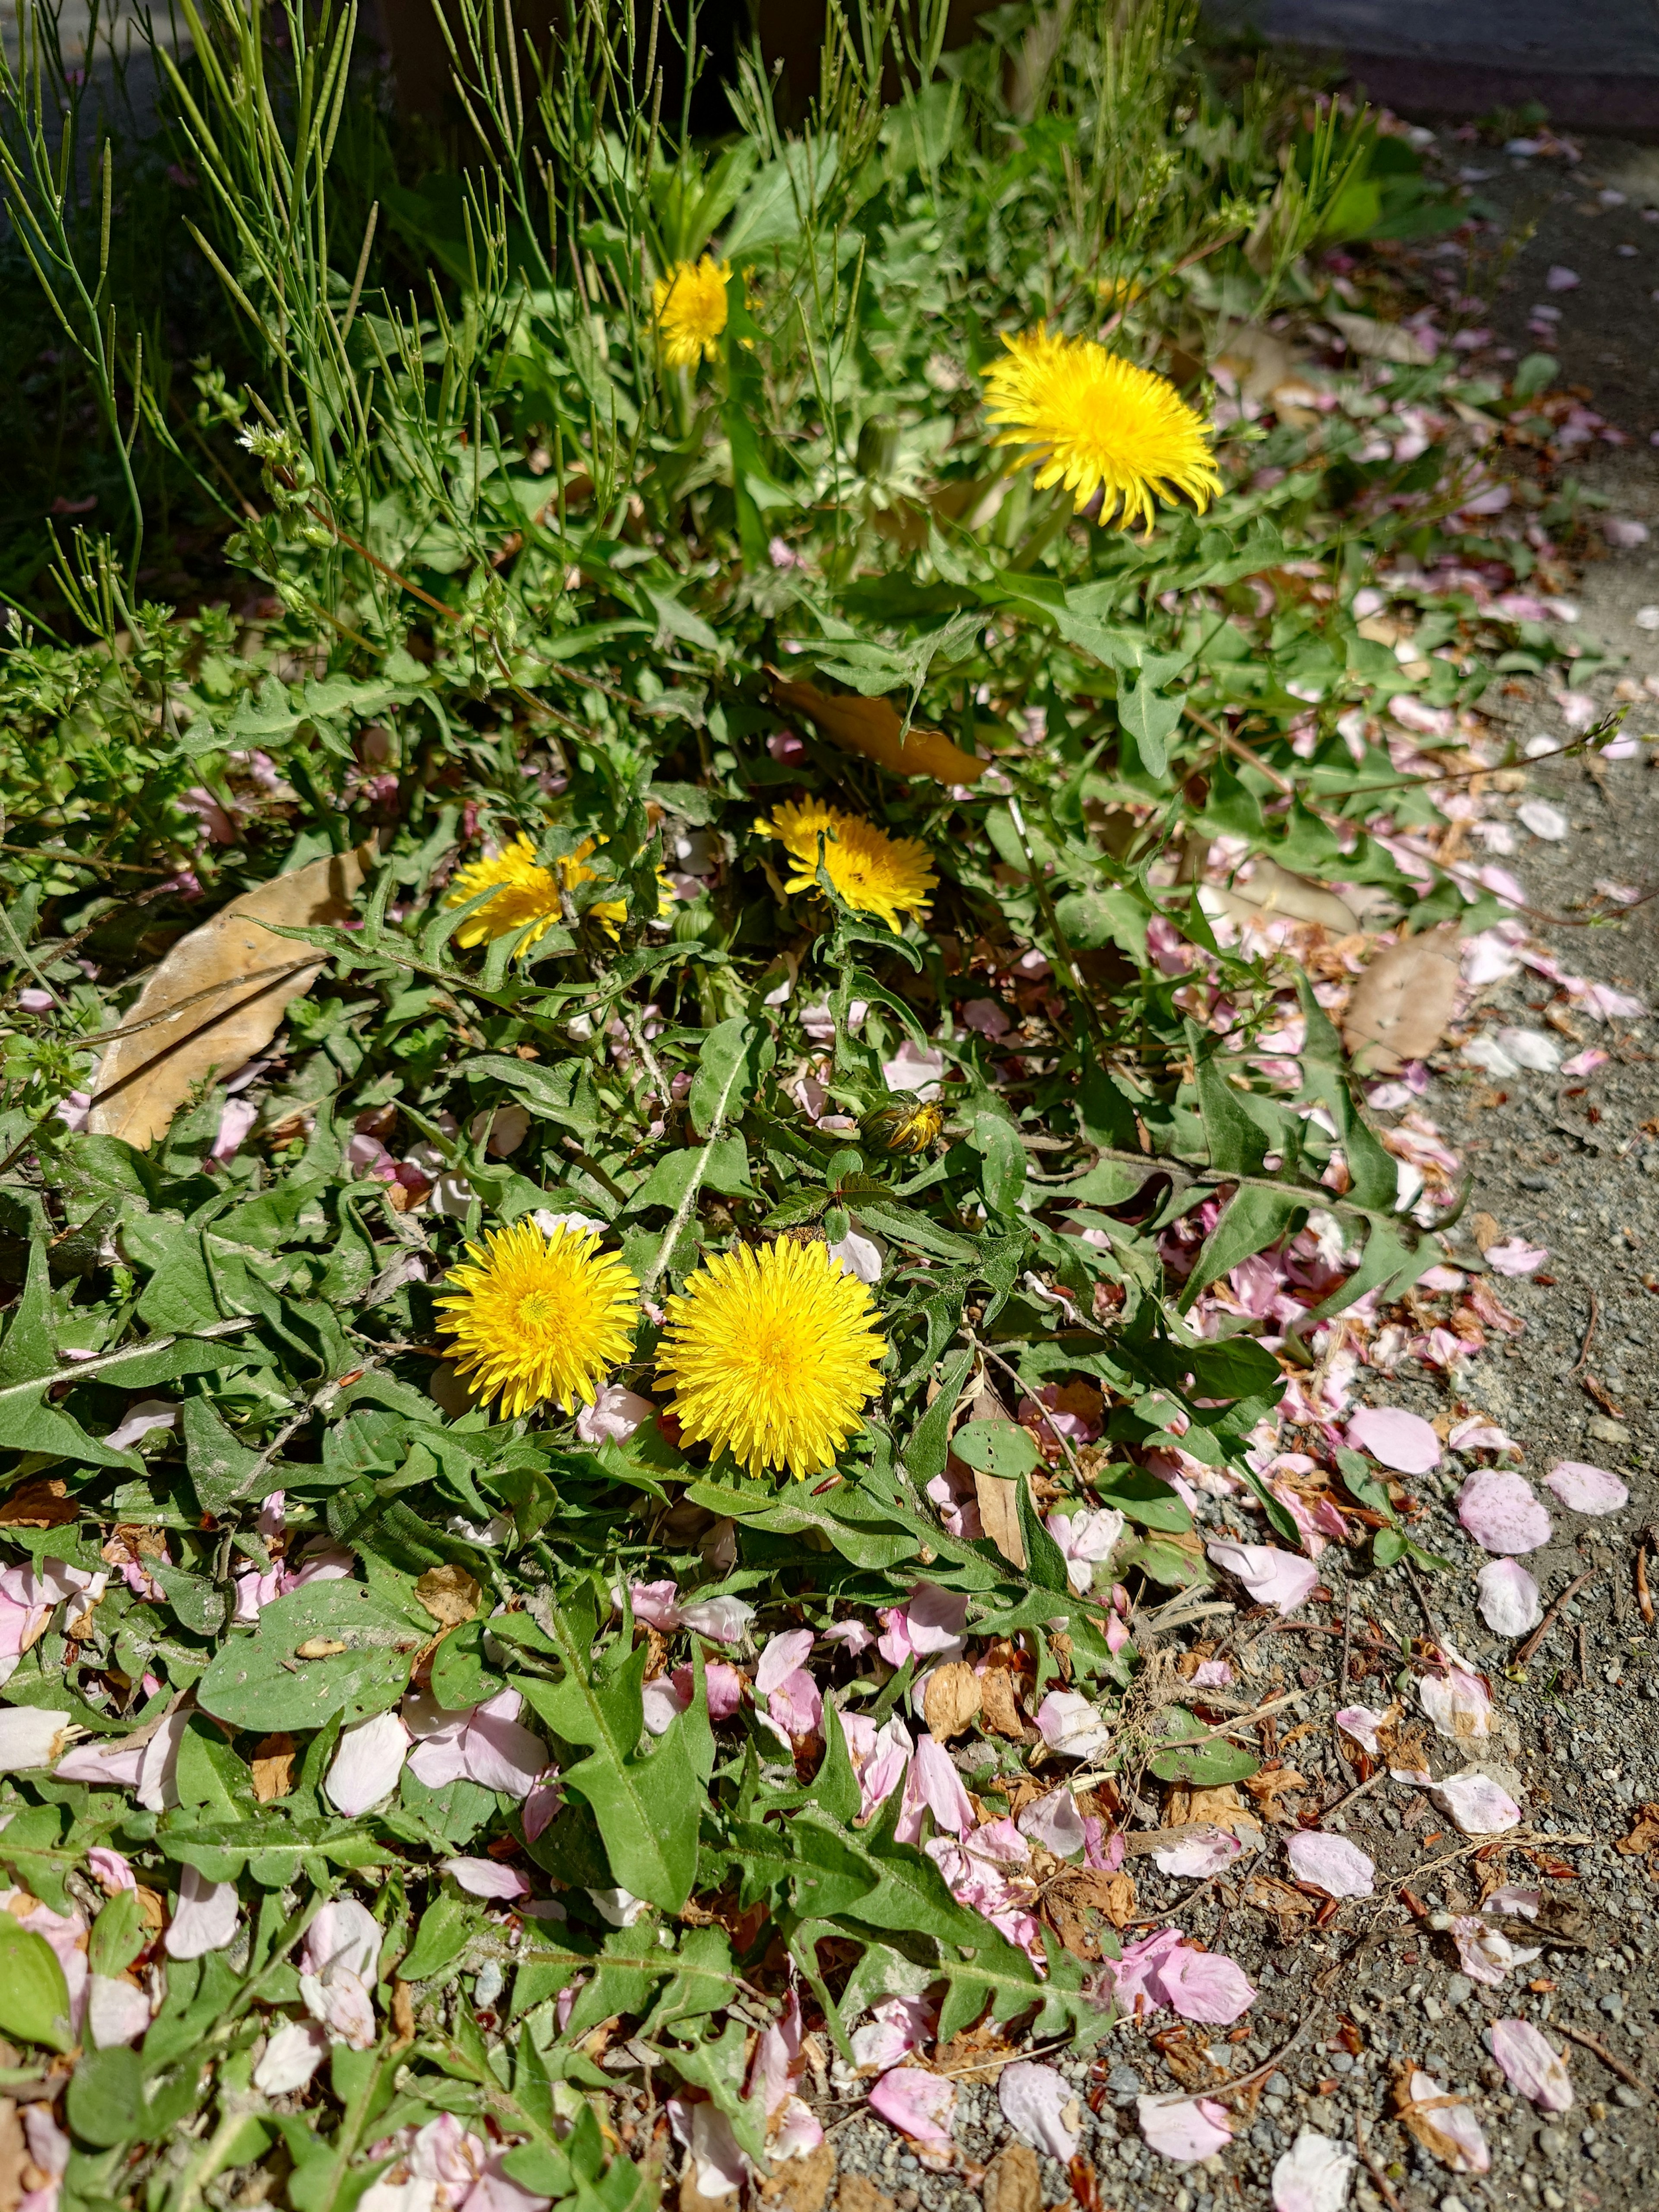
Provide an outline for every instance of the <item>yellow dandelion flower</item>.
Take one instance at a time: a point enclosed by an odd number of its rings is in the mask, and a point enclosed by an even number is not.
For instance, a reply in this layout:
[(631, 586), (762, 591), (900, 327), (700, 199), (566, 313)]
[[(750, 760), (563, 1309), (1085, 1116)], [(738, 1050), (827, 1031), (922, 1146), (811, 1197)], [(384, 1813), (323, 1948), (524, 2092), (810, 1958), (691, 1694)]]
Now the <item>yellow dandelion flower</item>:
[(1203, 511), (1224, 486), (1210, 454), (1208, 423), (1183, 402), (1168, 380), (1121, 359), (1094, 341), (1051, 337), (1042, 325), (1005, 339), (1009, 356), (985, 370), (990, 420), (1006, 426), (996, 443), (1034, 447), (1037, 489), (1063, 483), (1080, 514), (1101, 494), (1100, 520), (1152, 526), (1155, 496), (1169, 501), (1182, 491)]
[(718, 339), (726, 326), (728, 309), (726, 286), (732, 267), (705, 254), (697, 263), (678, 261), (666, 276), (657, 278), (653, 284), (653, 309), (659, 330), (663, 362), (673, 368), (694, 368), (700, 360), (712, 362), (716, 356)]
[(743, 1244), (710, 1258), (690, 1279), (684, 1293), (666, 1301), (667, 1325), (659, 1355), (658, 1377), (674, 1385), (672, 1406), (687, 1443), (706, 1442), (716, 1454), (726, 1449), (752, 1474), (786, 1466), (798, 1480), (831, 1468), (841, 1447), (863, 1427), (861, 1408), (882, 1387), (877, 1368), (886, 1350), (866, 1285), (830, 1258), (824, 1244), (780, 1241), (757, 1249)]
[(928, 898), (937, 882), (927, 846), (918, 840), (892, 837), (864, 817), (850, 815), (816, 799), (784, 803), (757, 826), (785, 844), (794, 870), (785, 887), (790, 891), (817, 889), (820, 832), (824, 832), (823, 860), (832, 884), (851, 907), (878, 915), (896, 933), (902, 930), (901, 915), (907, 910), (925, 923)]
[(489, 1232), (483, 1248), (468, 1243), (469, 1260), (453, 1269), (446, 1279), (454, 1294), (434, 1301), (441, 1310), (439, 1327), (456, 1339), (456, 1370), (481, 1398), (501, 1397), (502, 1416), (513, 1419), (550, 1397), (567, 1413), (577, 1401), (591, 1406), (602, 1377), (630, 1348), (635, 1311), (636, 1279), (617, 1255), (602, 1251), (597, 1232), (562, 1225), (547, 1236), (532, 1220), (523, 1219), (503, 1230)]
[[(596, 848), (591, 836), (556, 863), (557, 872), (537, 861), (533, 842), (522, 833), (495, 854), (472, 863), (459, 871), (444, 902), (448, 908), (465, 904), (478, 893), (494, 888), (494, 896), (466, 919), (456, 934), (459, 945), (469, 948), (537, 925), (514, 957), (521, 960), (549, 930), (562, 922), (562, 894), (594, 878), (598, 872), (582, 864)], [(599, 901), (587, 910), (589, 918), (615, 939), (628, 911), (625, 901)]]

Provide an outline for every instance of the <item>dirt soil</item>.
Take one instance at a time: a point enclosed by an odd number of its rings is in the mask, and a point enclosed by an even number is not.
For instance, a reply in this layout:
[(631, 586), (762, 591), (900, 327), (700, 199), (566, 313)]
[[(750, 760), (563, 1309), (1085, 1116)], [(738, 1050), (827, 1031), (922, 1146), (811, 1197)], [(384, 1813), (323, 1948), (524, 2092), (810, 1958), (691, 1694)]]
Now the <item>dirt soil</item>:
[[(1231, 1654), (1250, 1694), (1301, 1693), (1281, 1717), (1280, 1755), (1377, 1865), (1377, 1899), (1346, 1904), (1324, 1930), (1291, 1913), (1285, 1944), (1246, 1898), (1247, 1871), (1205, 1890), (1133, 1863), (1143, 1916), (1176, 1911), (1189, 1934), (1237, 1957), (1261, 1990), (1235, 2042), (1199, 2027), (1168, 2052), (1132, 2027), (1115, 2029), (1094, 2063), (1055, 2060), (1080, 2089), (1081, 2154), (1096, 2169), (1100, 2207), (1215, 2212), (1269, 2203), (1273, 2164), (1307, 2126), (1368, 2150), (1350, 2200), (1367, 2212), (1659, 2207), (1659, 2145), (1652, 2084), (1659, 2078), (1659, 1861), (1613, 1848), (1659, 1790), (1659, 1634), (1642, 1617), (1635, 1573), (1640, 1532), (1659, 1517), (1659, 1428), (1653, 1352), (1659, 1329), (1659, 1023), (1589, 1024), (1531, 971), (1484, 995), (1493, 1022), (1536, 1030), (1553, 1014), (1612, 1056), (1585, 1079), (1531, 1072), (1499, 1079), (1444, 1052), (1424, 1103), (1474, 1176), (1455, 1256), (1480, 1265), (1468, 1228), (1478, 1212), (1550, 1252), (1538, 1278), (1496, 1283), (1525, 1332), (1501, 1339), (1456, 1382), (1409, 1363), (1391, 1377), (1361, 1370), (1363, 1395), (1428, 1416), (1484, 1412), (1524, 1446), (1523, 1469), (1550, 1507), (1553, 1539), (1526, 1559), (1547, 1603), (1578, 1587), (1527, 1662), (1475, 1612), (1477, 1554), (1455, 1521), (1455, 1497), (1474, 1456), (1411, 1484), (1426, 1508), (1417, 1533), (1454, 1571), (1423, 1579), (1345, 1577), (1336, 1547), (1322, 1561), (1331, 1601), (1308, 1605), (1287, 1631), (1242, 1633)], [(1572, 472), (1607, 516), (1649, 526), (1646, 544), (1615, 546), (1593, 525), (1565, 635), (1601, 665), (1574, 682), (1604, 704), (1635, 690), (1626, 730), (1647, 740), (1635, 760), (1535, 766), (1528, 794), (1553, 801), (1571, 827), (1547, 843), (1516, 824), (1516, 868), (1539, 915), (1530, 925), (1568, 969), (1634, 992), (1659, 1008), (1659, 900), (1586, 927), (1597, 883), (1659, 888), (1659, 152), (1584, 141), (1581, 163), (1517, 160), (1441, 135), (1450, 167), (1486, 170), (1477, 186), (1495, 222), (1469, 263), (1440, 247), (1440, 263), (1514, 356), (1540, 350), (1534, 307), (1561, 310), (1547, 350), (1629, 442), (1594, 445)], [(1498, 1759), (1522, 1808), (1522, 1845), (1482, 1862), (1431, 1797), (1384, 1780), (1337, 1811), (1357, 1777), (1331, 1747), (1338, 1705), (1388, 1704), (1402, 1645), (1431, 1622), (1489, 1675), (1501, 1714)], [(1278, 2060), (1225, 2159), (1182, 2170), (1148, 2151), (1137, 2131), (1134, 2096), (1255, 2069)], [(1494, 1988), (1472, 1982), (1434, 1917), (1467, 1911), (1503, 1875), (1544, 1888), (1538, 1958)], [(969, 2212), (974, 2174), (932, 2175), (879, 2121), (853, 2118), (833, 2134), (842, 2177), (864, 2175), (902, 2212)], [(1407, 2061), (1474, 2106), (1492, 2150), (1489, 2174), (1453, 2174), (1393, 2119), (1395, 2081)], [(1544, 2112), (1510, 2091), (1485, 2040), (1496, 2019), (1531, 2021), (1563, 2049), (1576, 2090), (1571, 2111)], [(1630, 1486), (1626, 1509), (1593, 1520), (1559, 1504), (1540, 1485), (1560, 1460), (1611, 1468)], [(1568, 734), (1547, 684), (1516, 678), (1495, 690), (1486, 708), (1520, 740)], [(963, 2081), (957, 2136), (969, 2157), (988, 2161), (1007, 2140), (993, 2087)], [(1073, 2177), (1044, 2157), (1040, 2203), (1070, 2200)], [(1343, 1621), (1351, 1612), (1352, 1680), (1339, 1695)], [(853, 2182), (842, 2212), (871, 2212), (866, 2184)], [(1549, 270), (1571, 269), (1579, 283), (1551, 290)], [(1423, 1917), (1397, 1909), (1407, 1891)]]

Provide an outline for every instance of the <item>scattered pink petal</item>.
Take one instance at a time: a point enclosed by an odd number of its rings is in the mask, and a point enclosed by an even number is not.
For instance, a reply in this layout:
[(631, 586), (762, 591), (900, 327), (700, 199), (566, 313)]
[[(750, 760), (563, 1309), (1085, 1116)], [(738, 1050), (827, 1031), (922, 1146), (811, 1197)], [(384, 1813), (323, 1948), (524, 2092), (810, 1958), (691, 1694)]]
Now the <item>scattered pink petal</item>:
[(1420, 1416), (1395, 1407), (1358, 1408), (1347, 1422), (1346, 1437), (1351, 1447), (1367, 1452), (1382, 1465), (1399, 1473), (1418, 1475), (1431, 1472), (1441, 1464), (1442, 1443), (1431, 1424)]
[(1563, 1062), (1560, 1073), (1575, 1079), (1583, 1079), (1609, 1061), (1610, 1055), (1601, 1048), (1589, 1048)]
[(441, 1862), (442, 1870), (455, 1880), (459, 1887), (470, 1894), (489, 1900), (529, 1896), (532, 1886), (521, 1873), (499, 1862), (486, 1858), (457, 1856)]
[(1629, 1488), (1616, 1474), (1589, 1462), (1559, 1462), (1544, 1479), (1547, 1485), (1564, 1506), (1585, 1515), (1601, 1516), (1621, 1510), (1629, 1502)]
[(1142, 2094), (1136, 2099), (1139, 2124), (1143, 2138), (1152, 2150), (1178, 2164), (1192, 2164), (1224, 2150), (1232, 2140), (1231, 2119), (1225, 2107), (1210, 2100), (1170, 2099)]
[(961, 1837), (975, 1826), (976, 1817), (958, 1771), (945, 1746), (927, 1732), (918, 1737), (906, 1777), (900, 1814), (894, 1832), (899, 1841), (921, 1842), (923, 1810), (931, 1812), (936, 1828)]
[(319, 2023), (307, 2020), (287, 2022), (271, 2035), (252, 2075), (253, 2087), (266, 2096), (287, 2095), (310, 2082), (330, 2049), (327, 2033)]
[(146, 2033), (151, 2020), (151, 2004), (143, 1989), (132, 1981), (92, 1973), (88, 1983), (86, 2029), (93, 2045), (100, 2049), (134, 2044)]
[(1274, 2212), (1342, 2212), (1348, 2201), (1350, 2184), (1357, 2162), (1356, 2155), (1328, 2136), (1305, 2127), (1298, 2134), (1291, 2150), (1281, 2156), (1275, 2164), (1272, 2181), (1272, 2198)]
[(410, 1734), (396, 1711), (382, 1712), (343, 1730), (325, 1783), (325, 1792), (337, 1811), (349, 1817), (359, 1816), (386, 1798), (397, 1787), (410, 1751)]
[(240, 1899), (234, 1882), (210, 1883), (192, 1867), (185, 1866), (179, 1872), (179, 1902), (163, 1941), (167, 1955), (184, 1961), (228, 1948), (235, 1935)]
[(1237, 1837), (1228, 1830), (1212, 1824), (1201, 1824), (1199, 1828), (1154, 1850), (1152, 1856), (1161, 1872), (1177, 1878), (1206, 1879), (1224, 1869), (1244, 1848)]
[(896, 1996), (884, 1998), (872, 2008), (870, 2018), (854, 2032), (851, 2040), (854, 2061), (860, 2069), (885, 2073), (933, 2039), (937, 2024), (937, 2009), (921, 1998)]
[(1576, 271), (1563, 264), (1556, 264), (1549, 268), (1545, 281), (1547, 289), (1552, 292), (1564, 292), (1578, 288), (1582, 279)]
[(1475, 2115), (1468, 2105), (1449, 2098), (1447, 2090), (1431, 2075), (1421, 2070), (1413, 2070), (1408, 2087), (1414, 2106), (1430, 2108), (1418, 2112), (1418, 2126), (1429, 2139), (1426, 2147), (1455, 2173), (1484, 2174), (1490, 2170), (1491, 2153)]
[(1469, 1836), (1499, 1834), (1519, 1824), (1522, 1809), (1498, 1783), (1472, 1769), (1431, 1785), (1462, 1832)]
[(1158, 1979), (1170, 2005), (1180, 2017), (1208, 2024), (1231, 2025), (1254, 2002), (1256, 1992), (1236, 1962), (1224, 1954), (1200, 1951), (1188, 1944), (1169, 1954), (1158, 1968)]
[(955, 2084), (950, 2078), (907, 2065), (893, 2069), (878, 2081), (870, 2093), (870, 2107), (888, 2123), (921, 2144), (949, 2145), (956, 2096)]
[(660, 1674), (642, 1684), (642, 1708), (645, 1728), (653, 1735), (665, 1735), (674, 1720), (689, 1706), (691, 1700), (690, 1687), (683, 1688), (678, 1676), (683, 1671), (690, 1680), (690, 1669), (683, 1669), (672, 1675)]
[(1210, 1559), (1237, 1579), (1258, 1603), (1271, 1604), (1282, 1614), (1287, 1614), (1304, 1601), (1317, 1582), (1319, 1571), (1313, 1561), (1271, 1546), (1245, 1544), (1225, 1540), (1211, 1540), (1205, 1548)]
[(1458, 1516), (1469, 1535), (1487, 1552), (1510, 1555), (1528, 1553), (1548, 1542), (1552, 1531), (1548, 1513), (1526, 1481), (1514, 1472), (1481, 1470), (1470, 1475), (1459, 1492)]
[(1371, 1757), (1382, 1756), (1377, 1731), (1389, 1720), (1389, 1710), (1352, 1706), (1339, 1711), (1335, 1716), (1338, 1725)]
[(1573, 2087), (1565, 2065), (1537, 2028), (1522, 2019), (1495, 2021), (1491, 2030), (1491, 2045), (1493, 2056), (1512, 2087), (1545, 2111), (1563, 2112), (1571, 2108), (1575, 2101)]
[(580, 1407), (574, 1420), (577, 1436), (584, 1443), (595, 1446), (608, 1442), (624, 1442), (658, 1410), (652, 1401), (614, 1383), (602, 1389), (592, 1405)]
[(1017, 2062), (1004, 2068), (999, 2080), (998, 2096), (1002, 2114), (1022, 2141), (1065, 2164), (1075, 2154), (1080, 2137), (1081, 2117), (1077, 2092), (1054, 2067), (1031, 2062)]
[(1534, 1245), (1517, 1236), (1488, 1248), (1484, 1256), (1489, 1267), (1500, 1274), (1512, 1278), (1531, 1275), (1550, 1257), (1549, 1249)]
[(1476, 1577), (1479, 1607), (1486, 1626), (1498, 1634), (1514, 1638), (1527, 1633), (1540, 1624), (1544, 1614), (1538, 1584), (1529, 1572), (1512, 1559), (1503, 1559), (1492, 1562)]
[[(1060, 1547), (1066, 1563), (1068, 1580), (1073, 1591), (1085, 1594), (1092, 1586), (1096, 1565), (1109, 1559), (1122, 1535), (1126, 1524), (1124, 1513), (1115, 1510), (1103, 1510), (1092, 1512), (1082, 1511), (1068, 1516), (1053, 1512), (1047, 1516), (1046, 1526)], [(1042, 1423), (1027, 1423), (1041, 1434)], [(1062, 1413), (1055, 1418), (1063, 1424), (1071, 1418)]]
[(1492, 1701), (1480, 1678), (1448, 1650), (1443, 1654), (1448, 1661), (1446, 1674), (1426, 1675), (1419, 1681), (1419, 1694), (1424, 1710), (1440, 1734), (1464, 1744), (1486, 1739), (1491, 1733)]
[(899, 1045), (892, 1059), (881, 1062), (881, 1071), (888, 1090), (894, 1092), (908, 1092), (927, 1097), (935, 1094), (945, 1071), (945, 1055), (938, 1048), (919, 1046), (908, 1036)]
[(121, 1852), (110, 1846), (94, 1844), (87, 1852), (87, 1867), (108, 1897), (112, 1897), (124, 1889), (137, 1889), (137, 1876), (130, 1863)]
[(1069, 1857), (1084, 1850), (1087, 1838), (1085, 1823), (1071, 1790), (1062, 1788), (1030, 1803), (1019, 1815), (1017, 1823), (1020, 1833), (1061, 1857)]
[(1110, 1742), (1109, 1733), (1097, 1710), (1085, 1697), (1069, 1692), (1051, 1692), (1043, 1698), (1035, 1721), (1046, 1745), (1064, 1755), (1086, 1760), (1104, 1753)]
[(1457, 1948), (1461, 1966), (1471, 1979), (1487, 1986), (1499, 1986), (1515, 1968), (1533, 1962), (1541, 1956), (1541, 1947), (1518, 1948), (1504, 1933), (1478, 1915), (1459, 1915), (1451, 1919), (1450, 1930)]
[(1306, 1830), (1291, 1835), (1285, 1848), (1289, 1863), (1297, 1880), (1314, 1883), (1335, 1898), (1370, 1896), (1374, 1893), (1375, 1862), (1361, 1849), (1344, 1836), (1317, 1830)]

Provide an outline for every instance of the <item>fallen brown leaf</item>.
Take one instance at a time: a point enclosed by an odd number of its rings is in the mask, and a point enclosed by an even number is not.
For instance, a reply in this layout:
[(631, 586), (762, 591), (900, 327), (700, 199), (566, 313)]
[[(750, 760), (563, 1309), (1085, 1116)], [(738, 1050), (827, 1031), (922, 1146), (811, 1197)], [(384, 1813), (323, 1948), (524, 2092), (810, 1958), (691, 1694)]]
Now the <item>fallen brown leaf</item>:
[(482, 1589), (477, 1579), (457, 1564), (444, 1564), (426, 1570), (415, 1583), (415, 1595), (424, 1608), (446, 1628), (453, 1628), (471, 1619), (477, 1608)]
[(1474, 1244), (1483, 1255), (1493, 1246), (1503, 1243), (1503, 1231), (1499, 1224), (1492, 1215), (1485, 1212), (1476, 1212), (1469, 1219), (1469, 1233)]
[(836, 2197), (836, 2212), (895, 2212), (894, 2199), (881, 2191), (867, 2175), (848, 2172), (841, 2177)]
[(1334, 893), (1323, 885), (1283, 867), (1263, 854), (1255, 857), (1248, 882), (1219, 887), (1219, 900), (1231, 918), (1243, 920), (1280, 915), (1298, 921), (1321, 925), (1340, 938), (1352, 934), (1360, 927), (1358, 916)]
[(25, 1484), (9, 1494), (0, 1506), (0, 1526), (46, 1529), (66, 1525), (79, 1520), (79, 1505), (68, 1498), (65, 1482), (60, 1478), (40, 1478)]
[(1256, 1801), (1265, 1818), (1274, 1824), (1292, 1826), (1297, 1825), (1296, 1816), (1280, 1802), (1282, 1797), (1306, 1790), (1309, 1779), (1293, 1767), (1265, 1767), (1245, 1780), (1244, 1787)]
[(1035, 2150), (1022, 2142), (1008, 2143), (991, 2160), (986, 2172), (983, 2195), (985, 2212), (1043, 2212), (1040, 2163)]
[(1383, 951), (1367, 969), (1352, 992), (1343, 1024), (1344, 1048), (1363, 1073), (1395, 1073), (1407, 1062), (1423, 1059), (1438, 1044), (1455, 1009), (1459, 978), (1455, 933), (1438, 929), (1407, 938)]
[(118, 1137), (141, 1151), (163, 1134), (193, 1089), (214, 1073), (227, 1076), (271, 1042), (290, 1003), (309, 990), (325, 963), (310, 949), (277, 936), (262, 924), (309, 927), (344, 921), (374, 857), (367, 845), (280, 876), (234, 900), (175, 944), (162, 960), (101, 1058), (87, 1128), (94, 1134)]
[(1627, 1835), (1615, 1842), (1614, 1849), (1626, 1856), (1643, 1855), (1659, 1848), (1659, 1802), (1647, 1802), (1640, 1806), (1632, 1829)]
[(1279, 1877), (1260, 1874), (1249, 1876), (1243, 1891), (1244, 1903), (1273, 1921), (1281, 1943), (1291, 1942), (1316, 1909), (1316, 1900)]
[(929, 1673), (923, 1705), (928, 1727), (934, 1738), (942, 1741), (964, 1731), (981, 1710), (981, 1694), (980, 1681), (972, 1665), (963, 1660), (943, 1664)]
[(0, 2099), (0, 2212), (16, 2212), (26, 2191), (22, 2177), (25, 2167), (32, 2165), (17, 2106), (12, 2099)]
[(809, 2154), (779, 2163), (771, 2175), (759, 2183), (759, 2196), (762, 2202), (783, 2208), (783, 2212), (821, 2212), (837, 2168), (834, 2144), (823, 2139)]
[(1436, 2159), (1456, 2171), (1461, 2169), (1463, 2154), (1462, 2146), (1438, 2125), (1436, 2114), (1464, 2104), (1465, 2100), (1449, 2093), (1414, 2100), (1411, 2087), (1413, 2069), (1401, 2068), (1393, 2086), (1395, 2113), (1416, 2140)]
[(775, 702), (809, 720), (832, 743), (871, 759), (890, 772), (910, 777), (927, 775), (946, 785), (972, 785), (983, 775), (988, 763), (962, 751), (943, 732), (914, 725), (901, 738), (902, 719), (888, 700), (851, 694), (831, 696), (806, 681), (790, 678), (769, 667)]
[(990, 1666), (980, 1679), (981, 1715), (984, 1726), (991, 1732), (1017, 1742), (1024, 1741), (1036, 1731), (1029, 1730), (1019, 1710), (1018, 1692), (1020, 1678), (1012, 1668)]
[(257, 1799), (264, 1803), (287, 1796), (292, 1790), (296, 1745), (294, 1737), (285, 1731), (264, 1736), (253, 1747), (250, 1765), (253, 1790)]

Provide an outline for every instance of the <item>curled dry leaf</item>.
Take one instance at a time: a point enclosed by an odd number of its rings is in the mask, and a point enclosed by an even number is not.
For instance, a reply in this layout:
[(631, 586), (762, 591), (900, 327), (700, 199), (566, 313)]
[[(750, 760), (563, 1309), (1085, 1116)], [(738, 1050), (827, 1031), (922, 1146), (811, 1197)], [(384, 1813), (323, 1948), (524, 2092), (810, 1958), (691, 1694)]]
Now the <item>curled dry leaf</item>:
[(1352, 994), (1343, 1027), (1344, 1048), (1363, 1072), (1388, 1074), (1426, 1056), (1439, 1042), (1454, 1012), (1460, 978), (1455, 931), (1447, 927), (1408, 937), (1383, 951), (1368, 968)]
[(172, 946), (120, 1026), (124, 1032), (103, 1053), (87, 1127), (93, 1133), (118, 1137), (141, 1151), (161, 1135), (194, 1088), (214, 1073), (228, 1075), (271, 1042), (290, 1003), (310, 990), (325, 962), (315, 953), (263, 926), (315, 927), (343, 921), (374, 860), (373, 848), (365, 846), (280, 876), (233, 901)]
[(986, 2171), (983, 2194), (985, 2212), (1042, 2212), (1042, 2197), (1040, 2165), (1036, 2152), (1024, 2142), (1007, 2143), (991, 2160)]
[(270, 1802), (287, 1796), (293, 1788), (293, 1772), (297, 1750), (296, 1739), (284, 1730), (264, 1736), (252, 1747), (250, 1765), (254, 1795), (260, 1802)]
[(927, 1678), (924, 1705), (928, 1728), (934, 1737), (943, 1741), (964, 1730), (981, 1709), (981, 1690), (974, 1667), (963, 1661), (954, 1661), (935, 1668)]
[(1345, 937), (1360, 931), (1360, 919), (1345, 902), (1325, 886), (1284, 867), (1263, 854), (1255, 857), (1248, 881), (1218, 888), (1215, 891), (1229, 916), (1236, 920), (1262, 919), (1277, 915), (1303, 922), (1321, 924), (1338, 937)]
[(909, 777), (928, 775), (946, 785), (972, 785), (983, 775), (987, 763), (963, 752), (940, 732), (914, 725), (904, 733), (902, 717), (886, 698), (827, 694), (808, 682), (789, 678), (769, 669), (777, 705), (809, 720), (821, 734), (842, 748), (866, 757), (890, 772)]
[(426, 1570), (415, 1583), (415, 1595), (425, 1610), (445, 1628), (453, 1628), (471, 1619), (477, 1609), (481, 1592), (478, 1582), (463, 1568), (455, 1564), (445, 1564)]
[(1433, 345), (1413, 331), (1397, 324), (1385, 323), (1361, 313), (1328, 309), (1325, 319), (1339, 331), (1351, 350), (1361, 358), (1378, 360), (1405, 366), (1425, 366), (1435, 358)]

